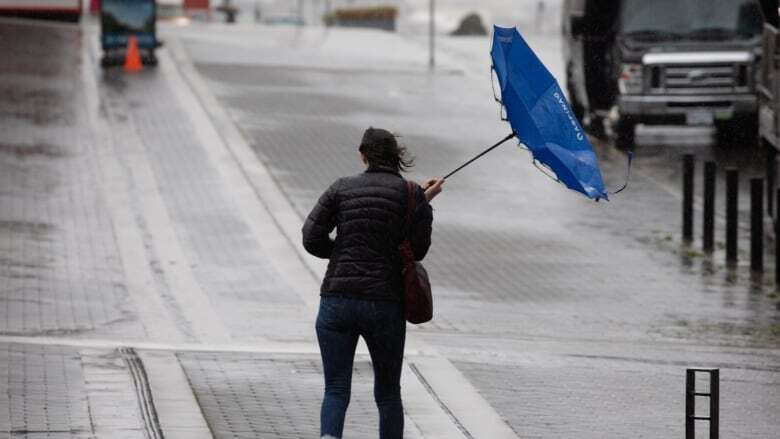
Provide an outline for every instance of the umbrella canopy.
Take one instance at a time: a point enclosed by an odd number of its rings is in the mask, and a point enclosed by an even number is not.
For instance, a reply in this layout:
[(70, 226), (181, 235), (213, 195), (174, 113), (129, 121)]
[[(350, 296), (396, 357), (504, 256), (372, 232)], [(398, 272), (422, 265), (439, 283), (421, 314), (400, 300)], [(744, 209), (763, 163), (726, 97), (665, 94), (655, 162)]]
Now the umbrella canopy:
[(571, 189), (580, 192), (596, 201), (608, 198), (594, 152), (584, 131), (577, 120), (558, 83), (515, 28), (504, 28), (495, 26), (491, 54), (501, 93), (500, 101), (506, 109), (506, 116), (515, 134), (530, 150), (535, 161), (545, 166), (554, 173), (558, 180)]

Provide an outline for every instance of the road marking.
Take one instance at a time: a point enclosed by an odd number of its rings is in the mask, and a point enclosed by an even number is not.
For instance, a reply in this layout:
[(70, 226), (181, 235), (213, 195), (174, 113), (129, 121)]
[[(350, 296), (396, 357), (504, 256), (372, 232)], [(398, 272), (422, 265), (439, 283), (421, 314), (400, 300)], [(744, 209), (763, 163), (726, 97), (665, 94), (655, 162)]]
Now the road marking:
[(449, 360), (439, 357), (421, 357), (414, 360), (414, 367), (425, 380), (442, 404), (468, 433), (469, 437), (478, 438), (503, 439), (517, 439), (517, 435), (480, 394), (477, 390)]
[(154, 398), (154, 405), (157, 411), (160, 426), (166, 439), (209, 439), (213, 437), (191, 387), (175, 354), (168, 352), (152, 352), (140, 351), (138, 354), (148, 374), (148, 383)]
[[(139, 350), (152, 351), (199, 352), (261, 353), (320, 354), (319, 347), (315, 341), (279, 341), (262, 338), (256, 338), (249, 344), (215, 343), (211, 344), (197, 343), (171, 343), (135, 340), (117, 340), (93, 338), (72, 338), (25, 336), (8, 336), (0, 335), (0, 343), (7, 343), (62, 346), (80, 348), (103, 349), (117, 349), (123, 347), (132, 347)], [(423, 349), (417, 349), (413, 347), (407, 347), (406, 356), (413, 356), (430, 355)], [(358, 346), (356, 353), (360, 355), (368, 355), (368, 350), (362, 341)]]
[(404, 392), (404, 407), (408, 417), (419, 432), (421, 437), (428, 439), (474, 439), (472, 435), (465, 434), (459, 426), (459, 422), (445, 406), (441, 404), (436, 395), (427, 384), (427, 380), (416, 373), (414, 365), (406, 361), (402, 371), (402, 388)]
[(160, 424), (147, 373), (143, 363), (134, 348), (119, 348), (119, 353), (125, 361), (129, 372), (133, 380), (139, 411), (141, 415), (143, 427), (147, 438), (152, 439), (163, 439), (164, 437)]

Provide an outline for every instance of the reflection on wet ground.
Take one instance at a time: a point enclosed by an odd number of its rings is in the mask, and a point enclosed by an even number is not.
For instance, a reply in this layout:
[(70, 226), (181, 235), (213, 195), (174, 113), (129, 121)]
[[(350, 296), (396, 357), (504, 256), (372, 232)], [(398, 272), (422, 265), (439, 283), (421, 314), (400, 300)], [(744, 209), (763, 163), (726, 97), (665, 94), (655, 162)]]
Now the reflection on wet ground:
[(141, 331), (130, 308), (120, 261), (117, 257), (112, 225), (105, 209), (96, 171), (97, 161), (93, 136), (86, 118), (81, 67), (81, 36), (78, 28), (69, 26), (47, 26), (44, 31), (28, 24), (5, 22), (0, 26), (0, 115), (0, 262), (0, 331), (5, 335), (58, 335), (91, 334), (96, 330), (110, 332), (115, 328), (137, 334)]
[[(749, 265), (749, 225), (750, 203), (749, 178), (765, 178), (768, 150), (757, 145), (741, 144), (715, 136), (715, 142), (680, 146), (675, 141), (675, 130), (685, 131), (685, 127), (669, 127), (664, 144), (644, 143), (634, 149), (634, 174), (628, 192), (617, 196), (614, 201), (627, 203), (644, 212), (644, 224), (652, 224), (651, 228), (633, 229), (633, 238), (657, 251), (675, 256), (679, 273), (699, 277), (703, 291), (721, 295), (721, 306), (725, 309), (741, 309), (746, 311), (740, 319), (722, 322), (714, 318), (682, 318), (674, 320), (666, 327), (658, 327), (658, 333), (673, 338), (692, 338), (706, 340), (716, 334), (731, 340), (745, 340), (748, 344), (780, 346), (780, 296), (773, 272), (775, 239), (771, 226), (771, 218), (765, 218), (765, 273), (751, 272)], [(740, 171), (739, 215), (739, 262), (735, 265), (726, 264), (725, 256), (725, 170), (733, 167)], [(715, 250), (710, 255), (701, 249), (701, 194), (704, 161), (714, 161), (718, 168), (716, 184)], [(696, 159), (694, 230), (694, 243), (683, 243), (681, 232), (682, 200), (682, 159), (685, 154), (692, 154)], [(592, 138), (594, 147), (605, 168), (605, 178), (612, 179), (619, 177), (625, 153), (616, 149), (607, 138)], [(673, 198), (662, 207), (651, 202), (653, 196), (645, 191), (646, 185), (653, 185)]]

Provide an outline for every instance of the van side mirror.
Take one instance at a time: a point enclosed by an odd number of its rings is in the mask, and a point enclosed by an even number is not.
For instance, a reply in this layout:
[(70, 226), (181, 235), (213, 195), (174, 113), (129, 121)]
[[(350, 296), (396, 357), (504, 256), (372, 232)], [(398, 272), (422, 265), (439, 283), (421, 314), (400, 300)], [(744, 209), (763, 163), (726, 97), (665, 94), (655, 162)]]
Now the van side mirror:
[(570, 31), (572, 35), (576, 37), (581, 35), (585, 33), (585, 21), (583, 16), (572, 15), (570, 18)]

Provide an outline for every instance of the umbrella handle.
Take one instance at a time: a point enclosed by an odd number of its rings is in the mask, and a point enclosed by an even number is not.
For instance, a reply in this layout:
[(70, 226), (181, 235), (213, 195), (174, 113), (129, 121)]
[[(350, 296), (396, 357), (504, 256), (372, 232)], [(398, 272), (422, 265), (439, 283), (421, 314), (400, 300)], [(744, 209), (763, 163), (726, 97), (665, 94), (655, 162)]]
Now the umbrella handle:
[(475, 161), (489, 152), (516, 136), (517, 135), (513, 132), (503, 139), (485, 150), (448, 174), (442, 179), (445, 180), (468, 165)]

